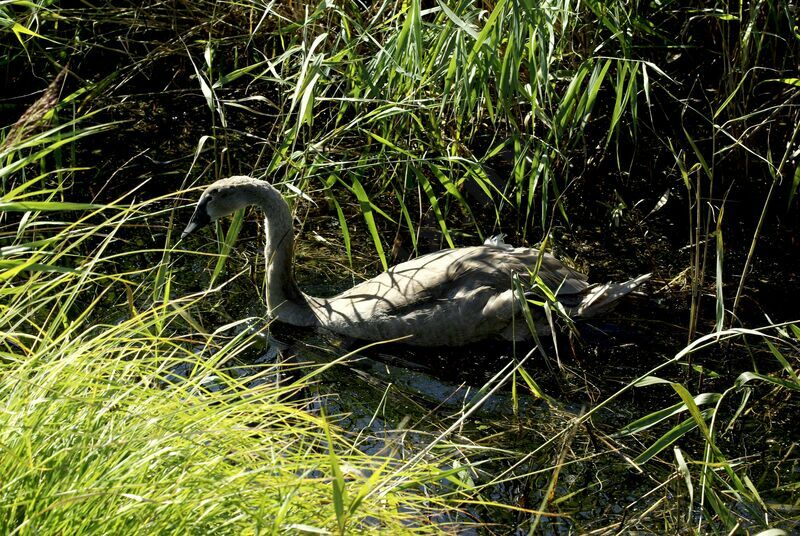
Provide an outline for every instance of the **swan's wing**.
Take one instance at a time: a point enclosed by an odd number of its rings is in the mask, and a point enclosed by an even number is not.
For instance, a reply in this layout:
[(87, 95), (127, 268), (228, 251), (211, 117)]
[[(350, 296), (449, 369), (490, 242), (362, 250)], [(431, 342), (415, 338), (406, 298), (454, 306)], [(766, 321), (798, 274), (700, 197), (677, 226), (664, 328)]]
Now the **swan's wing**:
[(485, 287), (494, 288), (499, 292), (512, 287), (511, 273), (516, 272), (526, 276), (528, 272), (527, 264), (536, 260), (535, 250), (524, 250), (527, 255), (515, 255), (511, 252), (494, 248), (480, 247), (470, 247), (439, 251), (395, 266), (374, 278), (359, 284), (336, 297), (334, 301), (348, 303), (357, 308), (364, 307), (364, 313), (397, 315), (409, 308), (414, 308), (430, 301), (443, 299), (456, 300), (463, 299), (476, 289)]
[[(526, 281), (539, 256), (538, 251), (526, 248), (506, 249), (490, 247), (473, 247), (439, 251), (401, 264), (329, 300), (319, 300), (314, 307), (322, 323), (334, 331), (369, 340), (387, 339), (412, 335), (415, 344), (461, 344), (505, 330), (520, 307), (514, 305), (512, 276), (515, 272)], [(549, 287), (569, 294), (582, 292), (587, 286), (585, 276), (569, 269), (552, 256), (546, 254), (542, 261), (539, 275)]]
[(370, 280), (361, 283), (335, 297), (328, 300), (320, 300), (320, 304), (316, 309), (323, 315), (322, 324), (336, 327), (343, 323), (357, 324), (363, 322), (374, 323), (378, 317), (402, 315), (430, 301), (446, 297), (464, 270), (461, 266), (465, 250), (474, 248), (464, 248), (455, 250), (445, 250), (427, 255), (395, 266)]

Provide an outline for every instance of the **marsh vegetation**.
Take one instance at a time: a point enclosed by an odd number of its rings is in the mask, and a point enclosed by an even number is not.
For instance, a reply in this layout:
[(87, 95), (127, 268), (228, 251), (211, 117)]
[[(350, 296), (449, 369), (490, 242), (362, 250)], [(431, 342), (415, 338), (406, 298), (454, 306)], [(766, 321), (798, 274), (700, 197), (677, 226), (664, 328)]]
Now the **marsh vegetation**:
[[(781, 534), (800, 530), (800, 474), (797, 427), (800, 356), (800, 200), (800, 8), (789, 2), (430, 0), (79, 2), (0, 1), (0, 60), (4, 81), (0, 104), (0, 530), (6, 534), (153, 533), (357, 533), (615, 534), (636, 531), (656, 533)], [(331, 295), (402, 260), (445, 247), (480, 244), (488, 236), (506, 232), (508, 243), (546, 248), (599, 282), (653, 272), (644, 294), (621, 305), (612, 317), (571, 329), (546, 296), (532, 305), (552, 312), (554, 333), (525, 344), (485, 343), (452, 352), (376, 344), (365, 347), (271, 324), (265, 318), (260, 219), (249, 210), (178, 243), (202, 184), (239, 173), (267, 179), (290, 200), (297, 230), (297, 279), (308, 292)]]

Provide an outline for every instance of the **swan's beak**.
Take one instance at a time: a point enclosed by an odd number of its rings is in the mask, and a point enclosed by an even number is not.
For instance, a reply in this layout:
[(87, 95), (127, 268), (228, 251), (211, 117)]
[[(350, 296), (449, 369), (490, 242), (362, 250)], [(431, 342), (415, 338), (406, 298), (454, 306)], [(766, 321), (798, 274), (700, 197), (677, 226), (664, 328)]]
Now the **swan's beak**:
[(201, 210), (201, 207), (197, 207), (199, 208), (195, 211), (186, 227), (181, 235), (181, 240), (196, 230), (210, 223), (210, 218), (205, 210)]

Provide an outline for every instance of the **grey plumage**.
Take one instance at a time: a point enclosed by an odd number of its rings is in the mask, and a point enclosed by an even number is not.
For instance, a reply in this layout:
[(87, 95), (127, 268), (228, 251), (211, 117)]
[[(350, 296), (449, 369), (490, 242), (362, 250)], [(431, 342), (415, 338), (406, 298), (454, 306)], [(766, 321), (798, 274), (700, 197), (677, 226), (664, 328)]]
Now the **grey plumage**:
[[(311, 297), (300, 292), (293, 277), (293, 233), (288, 206), (277, 190), (264, 181), (239, 176), (219, 180), (207, 187), (201, 198), (183, 236), (208, 223), (248, 205), (256, 205), (264, 212), (267, 231), (265, 253), (267, 260), (267, 304), (270, 317), (293, 325), (321, 327), (342, 335), (372, 341), (402, 338), (406, 343), (427, 346), (457, 346), (495, 336), (520, 339), (525, 335), (524, 322), (517, 317), (522, 305), (513, 290), (512, 274), (517, 274), (523, 283), (527, 283), (541, 253), (531, 248), (513, 248), (497, 237), (480, 246), (441, 250), (395, 266), (375, 277), (331, 298)], [(554, 290), (570, 315), (588, 317), (608, 309), (614, 302), (646, 280), (649, 274), (621, 283), (589, 286), (586, 276), (566, 266), (552, 255), (544, 253), (538, 275), (549, 288)]]

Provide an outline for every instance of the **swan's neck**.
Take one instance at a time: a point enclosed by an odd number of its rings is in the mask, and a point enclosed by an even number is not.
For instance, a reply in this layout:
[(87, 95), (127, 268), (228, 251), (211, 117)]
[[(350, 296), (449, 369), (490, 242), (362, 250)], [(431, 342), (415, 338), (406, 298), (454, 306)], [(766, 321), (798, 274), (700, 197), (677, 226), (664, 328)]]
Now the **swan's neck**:
[(258, 205), (265, 214), (266, 240), (265, 250), (266, 264), (266, 299), (269, 317), (293, 325), (308, 326), (315, 325), (317, 321), (305, 297), (298, 288), (293, 275), (293, 256), (294, 240), (292, 226), (292, 219), (288, 206), (277, 190), (269, 186), (253, 192), (258, 200)]

